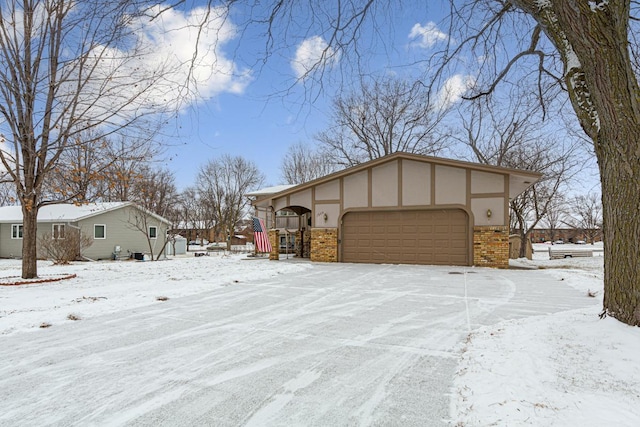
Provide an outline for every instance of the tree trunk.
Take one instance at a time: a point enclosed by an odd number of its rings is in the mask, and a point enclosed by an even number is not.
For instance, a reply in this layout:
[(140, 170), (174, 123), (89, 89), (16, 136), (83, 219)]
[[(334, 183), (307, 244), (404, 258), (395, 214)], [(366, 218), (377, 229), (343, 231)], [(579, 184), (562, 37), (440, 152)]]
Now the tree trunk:
[(603, 315), (610, 315), (629, 325), (640, 326), (640, 193), (640, 88), (632, 66), (628, 40), (629, 34), (630, 2), (589, 2), (577, 0), (553, 0), (542, 2), (534, 0), (514, 0), (513, 4), (531, 15), (541, 26), (562, 57), (565, 68), (564, 77), (572, 105), (585, 132), (593, 141), (599, 167), (602, 188), (604, 255), (604, 294)]
[(22, 251), (22, 279), (30, 279), (38, 277), (37, 270), (37, 220), (38, 208), (34, 206), (29, 209), (23, 205), (23, 228)]
[(166, 238), (162, 247), (157, 253), (155, 258), (156, 259), (152, 258), (152, 262), (153, 260), (157, 261), (161, 259), (159, 258), (163, 255), (168, 244), (173, 244), (173, 253), (175, 256), (175, 245), (174, 243), (170, 243)]
[(231, 225), (227, 225), (227, 234), (226, 232), (227, 243), (226, 241), (227, 250), (230, 252), (232, 248), (232, 244), (231, 240), (232, 238), (232, 234), (234, 230), (234, 227)]
[(570, 32), (569, 40), (581, 65), (581, 69), (569, 71), (567, 81), (571, 85), (570, 92), (573, 106), (586, 133), (592, 137), (600, 171), (603, 202), (604, 254), (604, 297), (603, 314), (608, 314), (627, 324), (640, 326), (640, 252), (638, 240), (640, 236), (640, 136), (640, 89), (632, 67), (628, 49), (628, 2), (612, 2), (607, 5), (608, 11), (591, 11), (587, 2), (575, 4), (584, 9), (576, 23), (575, 11), (569, 7), (560, 9), (560, 20)]
[[(526, 258), (527, 256), (527, 247), (528, 233), (524, 232), (524, 228), (521, 228), (519, 234), (520, 239), (520, 243), (519, 258)], [(524, 223), (522, 226), (524, 227)]]
[[(147, 235), (146, 233), (148, 246), (151, 261), (155, 260), (154, 259), (154, 255), (153, 246), (150, 236), (149, 238), (149, 233), (147, 230)], [(147, 229), (148, 231), (148, 228)]]
[[(627, 324), (640, 326), (640, 245), (639, 241), (640, 235), (640, 162), (636, 153), (636, 160), (629, 171), (615, 166), (627, 163), (629, 158), (625, 151), (615, 149), (599, 155), (603, 204), (604, 273), (604, 296), (603, 313), (610, 315)], [(626, 134), (627, 140), (620, 140), (613, 144), (603, 144), (608, 146), (625, 147), (629, 150), (638, 145), (636, 136), (640, 134), (640, 126), (634, 128), (618, 129), (618, 132)]]

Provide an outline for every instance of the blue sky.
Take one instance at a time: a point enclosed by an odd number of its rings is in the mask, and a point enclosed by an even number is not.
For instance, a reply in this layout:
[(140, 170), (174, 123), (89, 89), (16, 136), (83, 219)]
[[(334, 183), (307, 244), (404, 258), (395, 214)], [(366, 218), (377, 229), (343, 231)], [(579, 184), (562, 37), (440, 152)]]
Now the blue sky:
[[(253, 66), (254, 62), (262, 59), (260, 50), (264, 48), (265, 39), (258, 33), (243, 32), (236, 28), (236, 34), (231, 30), (224, 32), (227, 36), (215, 50), (217, 57), (232, 62), (237, 77), (229, 78), (227, 71), (206, 75), (201, 84), (204, 99), (183, 109), (176, 119), (170, 122), (163, 140), (168, 146), (165, 165), (174, 171), (179, 189), (193, 184), (199, 165), (222, 154), (241, 155), (253, 161), (265, 175), (267, 184), (281, 184), (280, 169), (281, 160), (290, 146), (298, 142), (313, 142), (313, 135), (327, 127), (329, 105), (336, 89), (335, 73), (344, 71), (339, 63), (348, 59), (340, 58), (327, 64), (328, 77), (322, 90), (317, 86), (310, 88), (310, 78), (303, 83), (294, 83), (308, 60), (313, 60), (315, 49), (322, 48), (324, 40), (310, 28), (296, 40), (276, 51), (264, 65)], [(447, 39), (434, 22), (444, 16), (441, 11), (425, 5), (425, 16), (416, 16), (413, 10), (399, 10), (379, 24), (379, 30), (388, 35), (383, 44), (361, 40), (367, 48), (366, 56), (372, 72), (411, 73), (411, 67), (393, 67), (422, 56), (434, 45)], [(183, 18), (174, 15), (197, 15), (197, 10), (186, 10), (165, 18), (168, 25)], [(348, 78), (341, 81), (345, 86), (351, 83)], [(191, 38), (184, 38), (179, 42), (186, 43)], [(243, 11), (236, 11), (239, 18)], [(232, 15), (231, 24), (236, 24)], [(219, 78), (224, 83), (215, 83)]]
[[(335, 93), (356, 84), (357, 80), (350, 77), (348, 64), (353, 64), (352, 52), (327, 61), (321, 89), (313, 75), (302, 82), (295, 82), (309, 62), (317, 59), (317, 50), (324, 47), (321, 29), (311, 23), (306, 27), (290, 24), (290, 38), (284, 44), (278, 44), (264, 63), (265, 38), (257, 27), (239, 28), (247, 12), (237, 8), (228, 20), (211, 19), (209, 30), (201, 34), (199, 45), (200, 56), (194, 69), (200, 99), (183, 107), (177, 117), (170, 121), (161, 140), (167, 147), (163, 164), (174, 172), (179, 189), (192, 185), (201, 165), (224, 154), (239, 155), (253, 161), (265, 176), (265, 185), (281, 184), (280, 162), (290, 146), (299, 142), (314, 143), (313, 136), (329, 125), (329, 106)], [(429, 1), (418, 10), (398, 8), (391, 13), (381, 13), (375, 27), (363, 28), (362, 35), (374, 30), (378, 32), (378, 38), (361, 37), (359, 41), (364, 70), (373, 74), (390, 73), (401, 75), (419, 75), (425, 64), (420, 62), (449, 40), (439, 22), (449, 14), (444, 8), (449, 2)], [(184, 22), (192, 22), (202, 15), (204, 9), (174, 10), (163, 16), (163, 24), (172, 30), (163, 36), (162, 48), (182, 55), (193, 51), (194, 33), (182, 30)], [(450, 92), (445, 102), (457, 102), (469, 81), (468, 71), (461, 69), (457, 75), (445, 76)], [(590, 170), (588, 181), (597, 183), (597, 176)], [(472, 59), (466, 64), (475, 67), (477, 59)], [(333, 2), (325, 2), (324, 6), (331, 9)]]
[[(171, 140), (167, 155), (170, 159), (166, 165), (175, 172), (178, 185), (182, 187), (191, 185), (197, 173), (198, 167), (208, 160), (227, 154), (242, 156), (253, 161), (266, 177), (266, 184), (280, 184), (280, 161), (290, 145), (302, 141), (312, 141), (313, 134), (321, 129), (326, 123), (324, 115), (314, 108), (313, 115), (305, 107), (293, 104), (288, 106), (286, 99), (267, 100), (253, 95), (263, 83), (256, 80), (241, 94), (222, 94), (204, 104), (191, 108), (182, 114), (177, 121), (176, 138)], [(315, 104), (326, 104), (323, 98)]]

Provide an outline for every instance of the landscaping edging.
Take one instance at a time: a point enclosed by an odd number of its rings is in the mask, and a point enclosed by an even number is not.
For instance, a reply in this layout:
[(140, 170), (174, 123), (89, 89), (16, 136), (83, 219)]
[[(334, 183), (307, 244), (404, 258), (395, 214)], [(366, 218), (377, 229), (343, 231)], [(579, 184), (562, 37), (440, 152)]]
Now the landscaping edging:
[[(77, 274), (61, 274), (59, 275), (53, 275), (43, 276), (33, 279), (24, 279), (18, 276), (4, 277), (0, 278), (0, 286), (14, 286), (32, 284), (37, 284), (51, 282), (55, 282), (70, 279), (77, 277)], [(10, 279), (17, 279), (13, 281)]]

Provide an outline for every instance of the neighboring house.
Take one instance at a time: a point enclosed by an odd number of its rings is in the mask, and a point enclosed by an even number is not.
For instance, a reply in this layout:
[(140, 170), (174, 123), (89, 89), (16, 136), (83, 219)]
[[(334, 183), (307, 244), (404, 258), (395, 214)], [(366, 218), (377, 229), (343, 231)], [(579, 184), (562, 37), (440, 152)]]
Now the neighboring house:
[(174, 234), (178, 234), (186, 238), (188, 242), (202, 242), (206, 243), (215, 241), (216, 235), (213, 227), (205, 221), (180, 221), (170, 232)]
[(269, 259), (278, 259), (280, 236), (274, 213), (283, 210), (294, 212), (302, 218), (296, 236), (296, 248), (308, 246), (311, 261), (419, 264), (508, 267), (509, 243), (509, 200), (517, 196), (541, 177), (539, 173), (405, 153), (396, 153), (296, 186), (288, 186), (277, 191), (263, 190), (249, 194), (257, 215), (263, 218), (269, 231), (273, 251)]
[[(185, 237), (190, 242), (195, 242), (192, 244), (199, 244), (203, 241), (205, 245), (209, 243), (223, 243), (228, 241), (229, 237), (226, 233), (220, 231), (216, 231), (215, 227), (211, 226), (210, 228), (205, 227), (205, 221), (200, 221), (196, 222), (180, 222), (175, 229), (170, 230), (170, 233), (179, 235)], [(252, 227), (252, 221), (241, 220), (235, 229), (235, 233), (231, 238), (231, 245), (245, 245), (248, 241), (252, 241), (253, 232)]]
[[(81, 255), (86, 258), (95, 260), (104, 259), (111, 259), (116, 255), (123, 258), (133, 254), (149, 254), (151, 246), (155, 258), (161, 250), (161, 258), (166, 255), (165, 241), (170, 222), (162, 217), (147, 211), (131, 202), (113, 202), (109, 203), (95, 203), (79, 205), (67, 204), (46, 205), (38, 211), (38, 237), (48, 233), (63, 238), (67, 229), (78, 229), (93, 240), (91, 246), (83, 250)], [(0, 258), (20, 258), (22, 253), (22, 210), (20, 206), (0, 207)]]

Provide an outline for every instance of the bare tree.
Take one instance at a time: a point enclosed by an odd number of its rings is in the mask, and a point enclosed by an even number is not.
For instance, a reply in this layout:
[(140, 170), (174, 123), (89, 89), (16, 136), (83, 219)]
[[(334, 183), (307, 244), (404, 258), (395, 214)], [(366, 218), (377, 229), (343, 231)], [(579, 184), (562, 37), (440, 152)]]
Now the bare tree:
[[(136, 36), (145, 20), (141, 19), (150, 5), (135, 1), (108, 2), (89, 0), (80, 2), (69, 0), (38, 0), (32, 1), (6, 0), (0, 8), (0, 133), (4, 148), (0, 153), (0, 161), (15, 186), (17, 199), (22, 207), (24, 231), (22, 245), (22, 278), (37, 277), (36, 250), (37, 213), (43, 205), (71, 200), (75, 196), (64, 192), (55, 200), (44, 196), (45, 184), (58, 165), (62, 155), (70, 145), (81, 143), (88, 146), (101, 142), (104, 136), (116, 133), (135, 132), (135, 126), (144, 124), (147, 129), (155, 127), (147, 118), (165, 108), (166, 104), (154, 103), (150, 91), (169, 87), (167, 82), (162, 80), (167, 71), (164, 63), (150, 70), (140, 66), (140, 59), (144, 54)], [(77, 138), (91, 129), (96, 130), (89, 139)]]
[(67, 149), (62, 152), (58, 161), (44, 185), (42, 198), (46, 200), (57, 200), (61, 199), (72, 200), (79, 203), (91, 201), (95, 201), (104, 191), (108, 184), (104, 181), (107, 177), (104, 170), (109, 161), (102, 147), (107, 142), (91, 144), (85, 144), (81, 135), (76, 135), (68, 144)]
[(205, 244), (205, 239), (209, 240), (215, 239), (219, 236), (221, 228), (217, 206), (208, 189), (205, 189), (195, 186), (185, 188), (179, 196), (178, 209), (177, 215), (180, 219), (181, 228), (185, 230), (187, 239), (191, 241), (199, 242), (201, 246)]
[[(154, 173), (151, 165), (156, 161), (160, 151), (158, 147), (153, 145), (146, 138), (134, 140), (122, 138), (118, 138), (114, 141), (110, 141), (105, 147), (103, 155), (109, 159), (103, 172), (104, 179), (95, 183), (101, 187), (96, 191), (102, 201), (133, 201), (142, 202), (147, 196), (141, 194), (141, 188), (140, 183), (154, 179), (149, 175)], [(137, 198), (141, 200), (133, 200)]]
[(333, 103), (331, 118), (332, 125), (329, 129), (319, 133), (316, 138), (322, 145), (325, 152), (338, 165), (347, 167), (397, 152), (435, 155), (442, 149), (442, 139), (439, 135), (441, 121), (444, 116), (445, 109), (430, 102), (430, 93), (420, 84), (389, 77), (380, 79), (374, 79), (372, 83), (363, 82), (358, 92), (336, 98)]
[(195, 240), (199, 237), (202, 243), (203, 236), (198, 234), (203, 227), (208, 229), (213, 228), (215, 221), (212, 215), (207, 215), (205, 211), (209, 210), (209, 205), (205, 204), (201, 199), (199, 191), (196, 187), (188, 187), (181, 192), (179, 198), (177, 206), (178, 210), (177, 214), (179, 219), (179, 228), (184, 229), (188, 241)]
[(568, 212), (566, 204), (567, 202), (564, 193), (558, 193), (547, 207), (547, 211), (543, 221), (549, 230), (550, 235), (549, 236), (552, 242), (556, 240), (557, 231), (562, 224), (566, 223), (566, 219)]
[[(159, 150), (151, 139), (140, 136), (136, 138), (110, 137), (94, 137), (96, 129), (91, 129), (75, 136), (61, 154), (57, 164), (44, 185), (42, 200), (56, 201), (61, 199), (78, 203), (98, 201), (127, 201), (131, 199), (131, 190), (135, 183), (146, 177), (138, 171), (149, 169), (149, 164), (155, 160)], [(85, 141), (95, 141), (88, 145)]]
[[(498, 86), (511, 78), (523, 77), (526, 67), (536, 73), (525, 77), (540, 82), (552, 79), (565, 89), (581, 127), (591, 140), (599, 165), (603, 205), (605, 293), (602, 316), (610, 315), (627, 324), (640, 326), (640, 246), (628, 236), (636, 236), (640, 225), (637, 209), (640, 203), (640, 141), (637, 137), (640, 127), (640, 88), (632, 54), (637, 53), (638, 6), (629, 0), (613, 2), (597, 0), (589, 2), (574, 0), (515, 0), (510, 2), (469, 0), (461, 8), (457, 2), (451, 2), (453, 21), (459, 31), (459, 42), (437, 59), (453, 64), (449, 59), (461, 52), (483, 54), (485, 59), (480, 71), (486, 77), (473, 96), (480, 96), (494, 92)], [(483, 22), (481, 26), (468, 25), (477, 22), (479, 17)], [(510, 43), (500, 43), (508, 37)]]
[(176, 203), (178, 195), (173, 172), (165, 168), (153, 168), (146, 166), (142, 166), (137, 172), (138, 177), (133, 182), (130, 187), (129, 201), (134, 202), (148, 211), (164, 217), (170, 214)]
[(575, 228), (582, 230), (589, 243), (593, 244), (596, 238), (602, 231), (602, 208), (600, 195), (595, 193), (588, 193), (590, 194), (576, 196), (571, 203), (572, 214), (568, 223)]
[[(551, 158), (542, 151), (535, 154), (533, 158), (527, 155), (532, 162), (527, 169), (534, 170), (544, 174), (543, 178), (530, 187), (517, 197), (509, 202), (511, 213), (511, 224), (520, 236), (521, 244), (519, 257), (525, 257), (525, 244), (534, 228), (547, 216), (550, 208), (555, 202), (563, 187), (569, 179), (571, 167), (566, 158)], [(522, 169), (524, 164), (520, 163)]]
[(330, 157), (326, 152), (312, 149), (308, 144), (298, 143), (289, 147), (288, 151), (282, 161), (281, 172), (285, 183), (290, 184), (299, 184), (319, 178), (329, 174), (337, 170), (337, 166), (332, 161)]
[(16, 202), (15, 189), (15, 185), (11, 182), (4, 182), (0, 181), (0, 206), (5, 206), (14, 204)]
[(202, 203), (214, 209), (216, 222), (227, 237), (227, 248), (231, 250), (231, 242), (230, 238), (234, 235), (236, 227), (246, 214), (249, 206), (249, 199), (244, 195), (263, 184), (264, 178), (253, 162), (246, 160), (241, 157), (233, 157), (229, 155), (225, 155), (217, 159), (211, 160), (201, 167), (197, 177), (197, 181)]
[[(545, 125), (535, 112), (539, 110), (536, 100), (527, 95), (526, 89), (514, 91), (506, 96), (498, 97), (497, 95), (476, 99), (457, 108), (460, 131), (451, 133), (452, 139), (467, 146), (471, 153), (471, 159), (481, 163), (502, 166), (513, 162), (510, 158), (511, 154), (525, 147), (533, 147), (543, 138)], [(458, 147), (453, 145), (454, 150)]]
[(533, 112), (537, 105), (524, 95), (505, 100), (495, 97), (478, 98), (468, 105), (461, 119), (462, 132), (455, 139), (465, 144), (477, 162), (493, 165), (535, 171), (543, 174), (543, 178), (510, 202), (510, 227), (516, 230), (521, 240), (519, 257), (525, 257), (526, 243), (532, 231), (553, 210), (562, 194), (562, 190), (570, 181), (579, 166), (579, 144), (571, 141), (561, 143), (559, 135), (552, 139), (545, 135), (548, 131)]
[(139, 208), (131, 209), (129, 224), (133, 229), (145, 235), (150, 255), (152, 260), (158, 260), (164, 251), (166, 245), (170, 243), (170, 236), (163, 232), (162, 223), (159, 217), (166, 219), (171, 216), (178, 198), (174, 175), (167, 169), (158, 168), (156, 169), (143, 165), (136, 173), (136, 179), (132, 181), (127, 190), (129, 200), (135, 203)]
[(58, 265), (66, 265), (73, 261), (81, 259), (82, 251), (93, 244), (93, 239), (83, 233), (78, 229), (70, 227), (65, 227), (60, 229), (57, 234), (49, 233), (45, 233), (38, 238), (39, 244), (39, 248), (44, 251), (44, 255)]
[(133, 231), (141, 233), (146, 237), (148, 251), (152, 261), (159, 260), (170, 241), (169, 240), (161, 217), (154, 213), (140, 206), (138, 207), (129, 207), (129, 216), (125, 225)]
[(537, 182), (515, 198), (509, 201), (511, 212), (510, 220), (511, 227), (517, 231), (521, 240), (520, 257), (525, 257), (526, 242), (534, 228), (548, 215), (549, 211), (562, 193), (563, 188), (571, 180), (575, 170), (576, 159), (572, 157), (571, 152), (565, 152), (557, 149), (561, 144), (554, 140), (539, 140), (535, 145), (523, 146), (507, 154), (506, 161), (501, 166), (531, 170), (542, 173), (543, 177)]

